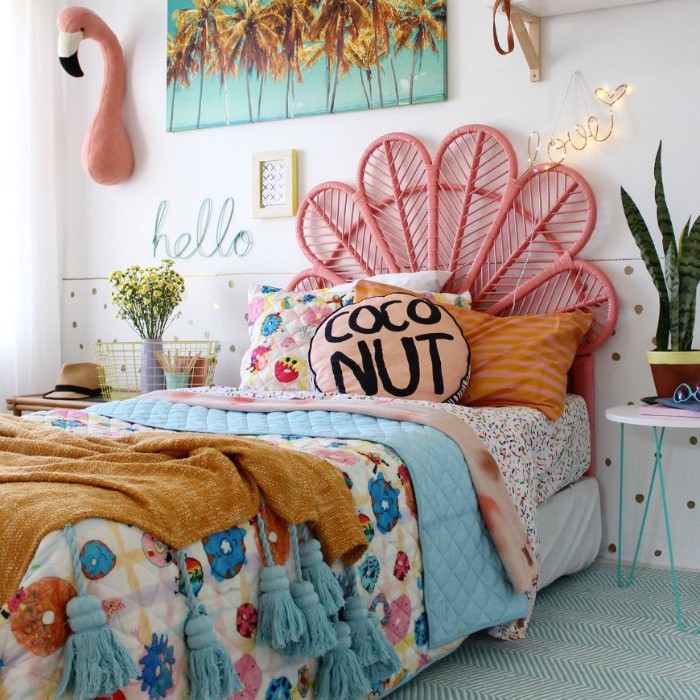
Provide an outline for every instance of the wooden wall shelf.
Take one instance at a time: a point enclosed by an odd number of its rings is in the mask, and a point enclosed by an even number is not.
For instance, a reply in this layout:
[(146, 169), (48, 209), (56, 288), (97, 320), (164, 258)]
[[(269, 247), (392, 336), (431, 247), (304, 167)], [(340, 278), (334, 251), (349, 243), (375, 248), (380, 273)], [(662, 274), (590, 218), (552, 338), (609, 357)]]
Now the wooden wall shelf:
[(511, 5), (538, 17), (548, 17), (587, 11), (606, 9), (617, 7), (659, 1), (657, 0), (515, 0)]
[(541, 21), (540, 17), (531, 13), (520, 7), (511, 7), (511, 26), (524, 54), (530, 69), (530, 82), (537, 82), (541, 80)]
[(655, 2), (661, 0), (516, 0), (511, 7), (511, 26), (530, 68), (530, 81), (535, 82), (542, 80), (541, 65), (541, 18), (588, 11)]

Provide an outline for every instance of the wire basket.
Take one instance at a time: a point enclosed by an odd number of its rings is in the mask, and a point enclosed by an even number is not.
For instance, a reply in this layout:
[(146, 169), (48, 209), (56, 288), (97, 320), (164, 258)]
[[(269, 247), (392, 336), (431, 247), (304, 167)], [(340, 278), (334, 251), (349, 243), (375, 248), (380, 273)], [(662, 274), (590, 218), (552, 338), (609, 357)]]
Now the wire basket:
[(168, 388), (173, 389), (212, 385), (221, 344), (217, 341), (175, 341), (144, 340), (136, 342), (106, 342), (98, 341), (92, 346), (98, 367), (100, 386), (105, 400), (121, 400), (152, 391)]

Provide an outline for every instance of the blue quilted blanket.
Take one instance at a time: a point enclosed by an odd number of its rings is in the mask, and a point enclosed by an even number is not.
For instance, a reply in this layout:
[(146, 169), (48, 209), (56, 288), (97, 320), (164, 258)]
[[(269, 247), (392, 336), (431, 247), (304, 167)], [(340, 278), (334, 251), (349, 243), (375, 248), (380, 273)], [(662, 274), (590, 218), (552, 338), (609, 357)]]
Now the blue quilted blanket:
[(420, 540), (424, 565), (424, 597), (428, 619), (429, 645), (434, 648), (466, 636), (477, 630), (514, 620), (527, 615), (526, 594), (515, 594), (480, 513), (477, 500), (463, 453), (453, 440), (432, 427), (408, 421), (394, 420), (356, 413), (315, 410), (276, 411), (267, 413), (217, 409), (159, 400), (133, 399), (94, 406), (88, 410), (107, 416), (166, 430), (245, 435), (275, 434), (372, 440), (392, 448), (398, 453), (409, 471), (416, 495)]

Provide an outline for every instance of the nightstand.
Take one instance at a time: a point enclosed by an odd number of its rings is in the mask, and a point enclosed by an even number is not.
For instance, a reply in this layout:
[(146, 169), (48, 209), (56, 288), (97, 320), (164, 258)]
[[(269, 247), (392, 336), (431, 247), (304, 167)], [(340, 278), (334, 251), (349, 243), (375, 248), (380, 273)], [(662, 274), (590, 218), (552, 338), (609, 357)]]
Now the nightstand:
[(41, 394), (34, 394), (9, 397), (6, 400), (7, 410), (11, 412), (16, 416), (21, 416), (23, 412), (30, 412), (60, 408), (72, 408), (78, 410), (86, 408), (102, 401), (102, 399), (63, 400), (59, 399), (44, 399)]
[[(641, 542), (647, 518), (650, 501), (654, 490), (657, 474), (660, 485), (669, 555), (677, 623), (680, 631), (688, 631), (683, 622), (673, 551), (671, 527), (667, 503), (662, 461), (662, 446), (666, 429), (685, 428), (700, 429), (700, 417), (678, 417), (662, 415), (639, 415), (639, 406), (628, 405), (606, 409), (605, 416), (607, 420), (620, 423), (620, 478), (618, 524), (617, 569), (617, 582), (619, 587), (629, 587), (633, 581)], [(621, 567), (623, 508), (625, 425), (643, 426), (652, 428), (654, 440), (655, 458), (640, 529), (629, 576), (623, 580)], [(700, 630), (693, 630), (694, 634), (700, 632)]]

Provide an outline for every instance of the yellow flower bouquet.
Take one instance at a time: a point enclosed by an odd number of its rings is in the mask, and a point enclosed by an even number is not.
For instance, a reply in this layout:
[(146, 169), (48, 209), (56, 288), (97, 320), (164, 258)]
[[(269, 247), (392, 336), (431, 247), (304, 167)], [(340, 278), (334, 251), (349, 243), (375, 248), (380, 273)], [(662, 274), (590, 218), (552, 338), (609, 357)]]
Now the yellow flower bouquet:
[(108, 278), (113, 287), (111, 298), (112, 303), (117, 306), (116, 317), (127, 321), (142, 339), (160, 339), (173, 320), (179, 316), (180, 312), (175, 313), (176, 307), (181, 303), (185, 287), (184, 278), (173, 269), (174, 264), (173, 260), (165, 259), (159, 267), (149, 267), (131, 266), (122, 271), (117, 270), (111, 273)]

